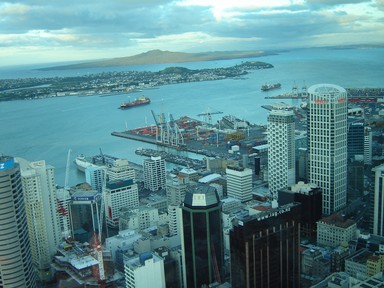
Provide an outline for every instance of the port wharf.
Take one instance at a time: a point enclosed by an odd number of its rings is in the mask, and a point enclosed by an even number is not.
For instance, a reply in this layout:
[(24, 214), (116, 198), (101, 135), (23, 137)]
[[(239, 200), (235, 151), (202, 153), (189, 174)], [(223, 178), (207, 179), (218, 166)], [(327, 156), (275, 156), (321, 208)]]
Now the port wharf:
[[(137, 149), (136, 154), (146, 156), (160, 156), (168, 162), (197, 169), (202, 168), (205, 164), (203, 161), (181, 156), (182, 152), (189, 152), (208, 157), (225, 159), (230, 160), (239, 160), (244, 153), (249, 153), (252, 146), (259, 145), (261, 140), (262, 142), (265, 136), (263, 133), (266, 127), (253, 126), (249, 126), (246, 134), (244, 128), (241, 132), (236, 129), (239, 119), (233, 116), (224, 116), (221, 125), (222, 130), (218, 129), (212, 125), (183, 115), (181, 118), (173, 120), (180, 129), (180, 139), (184, 140), (176, 144), (169, 141), (160, 141), (158, 131), (155, 126), (141, 127), (120, 132), (112, 132), (111, 135), (114, 136), (156, 145), (160, 148), (156, 150), (144, 149)], [(247, 121), (241, 120), (242, 124), (250, 125)], [(238, 150), (232, 150), (232, 146), (236, 146)]]
[(195, 170), (199, 170), (205, 167), (205, 162), (202, 160), (194, 159), (190, 158), (165, 152), (166, 151), (160, 151), (152, 149), (144, 148), (139, 148), (134, 152), (138, 155), (150, 157), (159, 157), (159, 156), (167, 162), (172, 163), (179, 165), (184, 166), (195, 169)]
[[(204, 161), (178, 155), (164, 151), (160, 151), (152, 149), (142, 148), (138, 148), (135, 152), (136, 154), (149, 157), (153, 156), (155, 157), (160, 156), (167, 162), (175, 164), (192, 168), (198, 170), (204, 167), (205, 163)], [(111, 135), (128, 139), (143, 142), (157, 145), (170, 148), (172, 149), (186, 151), (207, 156), (214, 156), (211, 151), (204, 150), (200, 150), (194, 149), (185, 145), (181, 146), (173, 146), (169, 145), (156, 141), (156, 139), (150, 136), (133, 134), (129, 131), (122, 132), (112, 132)]]
[[(357, 103), (367, 103), (378, 102), (380, 98), (384, 98), (384, 88), (345, 88), (347, 92), (348, 98), (348, 102)], [(308, 94), (302, 90), (301, 92), (294, 92), (282, 94), (274, 96), (266, 96), (265, 99), (308, 99)]]

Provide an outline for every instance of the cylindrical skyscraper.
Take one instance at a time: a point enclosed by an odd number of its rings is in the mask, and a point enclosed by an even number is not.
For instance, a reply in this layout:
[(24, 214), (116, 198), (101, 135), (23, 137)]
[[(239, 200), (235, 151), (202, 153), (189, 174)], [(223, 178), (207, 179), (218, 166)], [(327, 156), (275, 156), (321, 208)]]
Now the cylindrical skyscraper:
[(223, 279), (223, 244), (221, 216), (221, 203), (215, 188), (207, 185), (199, 185), (189, 189), (186, 194), (182, 209), (183, 228), (182, 239), (182, 246), (184, 254), (183, 264), (184, 272), (184, 286), (189, 288), (198, 287), (216, 282), (220, 283)]
[(29, 239), (27, 221), (24, 203), (21, 174), (19, 164), (15, 162), (13, 158), (8, 156), (0, 156), (0, 287), (9, 288), (27, 288), (36, 287), (36, 276), (32, 264), (32, 258)]
[(345, 207), (347, 198), (347, 112), (347, 93), (345, 89), (339, 86), (331, 84), (318, 84), (310, 87), (308, 90), (309, 97), (308, 102), (308, 141), (309, 163), (309, 172), (310, 182), (318, 185), (322, 191), (322, 199), (323, 214), (328, 215)]

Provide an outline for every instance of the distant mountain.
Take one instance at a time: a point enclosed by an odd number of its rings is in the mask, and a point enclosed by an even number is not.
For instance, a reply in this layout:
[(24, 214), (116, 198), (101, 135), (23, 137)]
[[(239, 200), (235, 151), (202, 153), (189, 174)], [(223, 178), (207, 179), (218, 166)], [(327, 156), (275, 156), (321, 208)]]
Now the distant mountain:
[(192, 53), (176, 52), (157, 50), (152, 50), (147, 52), (128, 57), (124, 57), (102, 60), (59, 66), (38, 69), (41, 70), (59, 70), (72, 69), (95, 68), (101, 67), (122, 66), (149, 64), (174, 63), (220, 60), (230, 59), (258, 57), (267, 55), (276, 54), (263, 51), (220, 51), (214, 52)]

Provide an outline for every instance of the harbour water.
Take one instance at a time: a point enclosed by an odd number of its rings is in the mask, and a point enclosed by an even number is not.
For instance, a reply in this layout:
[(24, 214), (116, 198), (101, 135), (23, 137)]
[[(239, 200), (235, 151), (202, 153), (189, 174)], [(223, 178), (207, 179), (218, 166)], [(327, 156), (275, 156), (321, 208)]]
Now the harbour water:
[[(263, 98), (289, 92), (294, 84), (300, 87), (321, 83), (333, 83), (347, 88), (362, 87), (384, 87), (384, 71), (382, 67), (384, 60), (384, 49), (305, 49), (289, 51), (274, 55), (251, 59), (239, 59), (190, 63), (147, 65), (116, 69), (157, 71), (169, 66), (181, 66), (193, 69), (223, 67), (232, 66), (248, 60), (264, 61), (274, 65), (273, 69), (251, 71), (242, 79), (231, 79), (171, 85), (164, 86), (127, 95), (99, 96), (73, 96), (24, 101), (0, 102), (0, 153), (26, 159), (30, 161), (44, 160), (55, 168), (56, 183), (60, 185), (64, 184), (67, 153), (71, 149), (69, 184), (74, 185), (84, 181), (84, 175), (76, 170), (73, 160), (78, 154), (93, 155), (98, 154), (100, 147), (105, 154), (126, 158), (130, 161), (142, 164), (143, 158), (133, 152), (139, 147), (155, 148), (152, 144), (147, 144), (111, 136), (111, 132), (124, 130), (154, 124), (151, 109), (157, 114), (162, 113), (168, 117), (171, 113), (175, 119), (185, 115), (194, 118), (198, 118), (197, 114), (209, 111), (220, 111), (224, 114), (212, 115), (214, 123), (224, 115), (235, 115), (256, 124), (266, 124), (268, 111), (260, 106), (282, 101)], [(115, 70), (111, 68), (106, 69), (51, 71), (39, 71), (19, 67), (12, 69), (0, 69), (0, 79), (11, 78), (69, 76)], [(152, 99), (151, 104), (126, 110), (118, 109), (120, 103), (127, 100), (129, 95), (131, 99), (143, 95)], [(262, 84), (276, 82), (282, 83), (282, 89), (265, 92), (259, 91)], [(298, 101), (284, 99), (285, 104), (299, 105)]]

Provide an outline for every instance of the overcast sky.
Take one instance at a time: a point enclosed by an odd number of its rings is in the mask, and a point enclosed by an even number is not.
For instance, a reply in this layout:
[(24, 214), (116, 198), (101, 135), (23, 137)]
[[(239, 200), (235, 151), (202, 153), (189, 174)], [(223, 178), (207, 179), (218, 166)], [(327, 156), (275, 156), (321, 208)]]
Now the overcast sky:
[(1, 0), (0, 5), (0, 66), (23, 64), (120, 57), (133, 55), (155, 49), (185, 52), (192, 52), (234, 50), (262, 50), (301, 47), (367, 43), (377, 44), (384, 43), (384, 0), (173, 0), (17, 0), (13, 1)]

